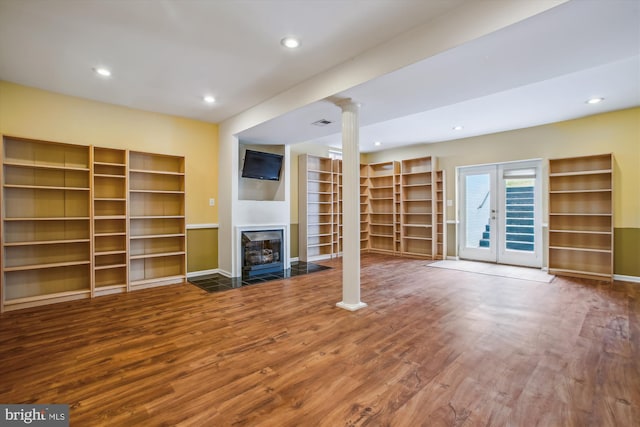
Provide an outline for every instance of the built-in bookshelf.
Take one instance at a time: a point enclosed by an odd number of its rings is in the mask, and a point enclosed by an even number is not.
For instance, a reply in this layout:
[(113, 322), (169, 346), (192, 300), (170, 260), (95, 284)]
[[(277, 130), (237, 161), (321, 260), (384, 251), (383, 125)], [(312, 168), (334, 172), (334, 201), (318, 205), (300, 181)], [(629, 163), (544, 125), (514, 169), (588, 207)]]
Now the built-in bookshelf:
[(2, 208), (2, 310), (12, 310), (56, 302), (89, 297), (91, 293), (91, 229), (90, 214), (91, 196), (90, 173), (91, 167), (89, 147), (39, 141), (3, 136)]
[(126, 150), (69, 144), (2, 136), (2, 187), (0, 202), (2, 209), (0, 259), (1, 263), (0, 310), (7, 311), (82, 298), (86, 298), (170, 283), (182, 283), (186, 278), (186, 260), (184, 202), (184, 158), (144, 153), (130, 153)]
[(433, 258), (435, 253), (434, 249), (435, 223), (434, 213), (433, 168), (431, 156), (413, 159), (403, 160), (401, 166), (401, 213), (402, 241), (401, 250), (403, 255)]
[[(444, 259), (446, 255), (445, 177), (443, 171), (431, 171), (435, 165), (431, 157), (360, 165), (360, 251), (419, 257)], [(328, 158), (310, 155), (300, 155), (299, 160), (299, 210), (300, 226), (299, 257), (304, 261), (340, 256), (342, 251), (342, 162)]]
[(184, 171), (184, 157), (129, 151), (129, 158), (129, 273), (129, 288), (134, 289), (183, 282), (186, 278), (186, 249)]
[(445, 170), (438, 170), (434, 172), (435, 182), (434, 181), (435, 204), (435, 220), (434, 224), (435, 230), (435, 254), (434, 258), (440, 260), (446, 259), (447, 254), (446, 235), (446, 205)]
[(369, 193), (368, 189), (369, 185), (368, 174), (368, 165), (361, 163), (360, 168), (359, 182), (360, 190), (360, 246), (361, 250), (369, 250), (369, 226), (370, 222), (369, 199)]
[(395, 185), (395, 177), (399, 172), (399, 162), (393, 161), (379, 163), (368, 164), (369, 198), (369, 250), (373, 252), (386, 253), (392, 253), (396, 252), (395, 237), (395, 211), (396, 207), (394, 195)]
[(299, 157), (299, 259), (306, 262), (315, 260), (331, 258), (334, 252), (334, 190), (333, 161), (329, 158), (305, 154)]
[(93, 269), (93, 296), (126, 291), (128, 282), (128, 249), (127, 204), (127, 150), (112, 149), (93, 147), (93, 166), (92, 171), (93, 193)]
[(573, 276), (608, 281), (613, 281), (613, 156), (609, 154), (557, 159), (550, 159), (549, 164), (549, 250), (548, 257), (550, 274)]

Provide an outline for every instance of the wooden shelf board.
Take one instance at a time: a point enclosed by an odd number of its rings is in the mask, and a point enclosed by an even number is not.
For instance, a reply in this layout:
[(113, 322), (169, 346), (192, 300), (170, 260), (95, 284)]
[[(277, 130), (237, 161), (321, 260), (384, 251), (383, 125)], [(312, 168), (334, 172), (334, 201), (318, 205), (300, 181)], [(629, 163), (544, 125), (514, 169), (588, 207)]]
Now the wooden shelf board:
[(594, 277), (611, 279), (613, 275), (606, 273), (602, 273), (587, 271), (580, 270), (576, 270), (561, 268), (553, 267), (549, 266), (549, 274), (555, 274), (562, 275), (562, 273), (580, 275), (577, 277), (586, 277), (590, 276)]
[(96, 233), (95, 232), (94, 237), (100, 237), (117, 236), (125, 236), (126, 234), (126, 232), (114, 232), (112, 233)]
[(5, 184), (3, 188), (26, 189), (48, 190), (67, 191), (88, 191), (91, 189), (88, 187), (76, 187), (54, 186), (27, 185)]
[(12, 305), (29, 303), (34, 302), (43, 301), (56, 298), (62, 298), (70, 296), (86, 294), (90, 293), (90, 288), (85, 290), (68, 291), (49, 294), (18, 298), (5, 300), (4, 303), (6, 305)]
[(126, 165), (127, 164), (121, 163), (113, 163), (109, 162), (93, 161), (94, 165), (109, 166), (125, 167)]
[(10, 242), (4, 243), (5, 248), (6, 247), (27, 246), (38, 245), (61, 244), (81, 243), (85, 243), (90, 242), (90, 239), (70, 239), (66, 240), (49, 240), (51, 241), (45, 240), (38, 241), (18, 242)]
[(12, 218), (4, 218), (5, 221), (55, 221), (78, 220), (88, 220), (91, 218), (87, 216), (88, 217), (34, 217)]
[(395, 236), (392, 234), (386, 234), (370, 233), (370, 236), (373, 237), (389, 238), (393, 238)]
[(110, 264), (108, 265), (95, 266), (94, 269), (95, 270), (103, 270), (121, 268), (125, 268), (126, 266), (126, 264)]
[(552, 216), (581, 216), (594, 217), (594, 216), (611, 217), (613, 213), (560, 213), (550, 212), (549, 215)]
[(97, 220), (111, 220), (126, 219), (126, 215), (104, 215), (102, 216), (94, 216), (94, 219)]
[(433, 201), (433, 199), (429, 198), (422, 198), (418, 199), (406, 199), (402, 201), (404, 202), (418, 202)]
[(109, 255), (126, 254), (126, 250), (116, 250), (112, 251), (99, 251), (94, 252), (94, 256), (105, 256)]
[(559, 190), (549, 191), (549, 194), (573, 194), (592, 193), (601, 193), (599, 192), (609, 193), (613, 191), (611, 188), (607, 188), (609, 189), (601, 189), (579, 190)]
[(105, 174), (98, 173), (94, 173), (94, 177), (105, 178), (110, 178), (125, 179), (126, 175)]
[(181, 190), (152, 190), (134, 189), (130, 189), (130, 193), (139, 194), (184, 194), (185, 192)]
[(116, 289), (125, 288), (127, 287), (126, 283), (121, 283), (123, 284), (107, 285), (97, 285), (95, 286), (96, 290), (103, 290)]
[(184, 176), (184, 172), (164, 171), (151, 170), (143, 169), (129, 169), (129, 173), (134, 173), (149, 174), (162, 175), (183, 176)]
[(183, 219), (186, 217), (183, 215), (165, 215), (163, 216), (130, 216), (131, 221), (132, 220), (138, 220), (157, 219)]
[(175, 275), (173, 276), (168, 276), (152, 278), (133, 281), (129, 282), (131, 287), (141, 286), (151, 284), (158, 282), (174, 281), (178, 281), (178, 280), (182, 281), (186, 280), (186, 275)]
[(430, 224), (409, 224), (403, 223), (402, 226), (405, 227), (424, 228), (431, 228), (434, 226)]
[(548, 231), (550, 232), (548, 233), (567, 233), (582, 234), (603, 235), (612, 235), (613, 233), (609, 231), (596, 231), (574, 230), (564, 230), (552, 229)]
[(130, 236), (130, 240), (147, 239), (165, 238), (180, 237), (185, 237), (185, 233), (176, 233), (174, 234), (162, 234), (146, 235), (142, 235)]
[(403, 239), (406, 240), (415, 240), (430, 241), (434, 239), (431, 237), (418, 237), (408, 236), (404, 236)]
[(573, 247), (553, 246), (549, 245), (549, 249), (562, 250), (577, 252), (587, 252), (602, 253), (609, 254), (613, 252), (612, 249), (604, 249), (588, 248), (572, 246)]
[(42, 164), (28, 163), (8, 161), (5, 160), (3, 163), (4, 165), (20, 167), (29, 168), (39, 169), (58, 170), (83, 171), (89, 172), (87, 171), (91, 170), (87, 167), (72, 167), (60, 165), (46, 165)]
[(118, 201), (118, 202), (122, 201), (126, 201), (126, 198), (108, 198), (98, 197), (94, 197), (93, 200), (96, 201)]
[(88, 259), (83, 261), (75, 261), (55, 263), (26, 265), (24, 266), (4, 267), (4, 272), (23, 271), (53, 268), (71, 266), (86, 265), (91, 263)]
[(601, 170), (587, 170), (583, 171), (565, 172), (551, 173), (550, 172), (549, 177), (576, 176), (580, 176), (600, 174), (611, 174), (613, 170), (609, 169), (603, 169)]
[(179, 251), (177, 252), (166, 252), (149, 254), (137, 255), (131, 255), (130, 258), (131, 260), (144, 259), (163, 257), (178, 256), (184, 255), (187, 253), (184, 251)]
[(308, 248), (322, 247), (331, 246), (332, 244), (332, 242), (328, 242), (330, 243), (324, 243), (308, 244)]

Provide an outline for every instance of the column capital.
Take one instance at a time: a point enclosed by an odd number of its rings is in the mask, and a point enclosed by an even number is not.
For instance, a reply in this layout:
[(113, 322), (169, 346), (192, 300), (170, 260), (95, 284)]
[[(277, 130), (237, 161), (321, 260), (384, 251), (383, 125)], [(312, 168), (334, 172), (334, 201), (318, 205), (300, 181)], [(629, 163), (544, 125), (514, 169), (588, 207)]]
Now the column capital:
[(335, 105), (339, 107), (344, 111), (356, 111), (360, 108), (361, 104), (355, 101), (351, 98), (342, 98), (334, 96), (333, 97), (326, 98)]

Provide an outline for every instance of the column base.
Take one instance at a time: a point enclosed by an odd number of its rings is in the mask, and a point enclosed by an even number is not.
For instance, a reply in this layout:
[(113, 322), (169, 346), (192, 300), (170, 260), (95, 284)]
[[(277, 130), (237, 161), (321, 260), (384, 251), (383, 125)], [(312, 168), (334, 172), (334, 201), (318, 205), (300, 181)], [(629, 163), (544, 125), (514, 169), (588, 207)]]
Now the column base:
[(362, 308), (363, 308), (367, 307), (367, 303), (361, 302), (354, 304), (344, 303), (346, 302), (342, 301), (336, 304), (337, 307), (350, 311), (356, 311)]

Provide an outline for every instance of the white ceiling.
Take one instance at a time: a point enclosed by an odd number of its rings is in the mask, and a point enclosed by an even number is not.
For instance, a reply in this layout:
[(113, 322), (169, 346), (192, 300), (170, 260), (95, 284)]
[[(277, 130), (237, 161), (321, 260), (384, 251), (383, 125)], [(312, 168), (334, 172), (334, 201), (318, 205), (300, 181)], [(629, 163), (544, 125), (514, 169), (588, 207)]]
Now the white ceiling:
[[(350, 98), (362, 104), (360, 116), (360, 151), (369, 152), (418, 143), (437, 142), (533, 126), (631, 107), (640, 105), (640, 1), (596, 1), (574, 0), (516, 24), (343, 92), (337, 97)], [(314, 142), (335, 147), (341, 147), (340, 110), (330, 102), (317, 102), (241, 133), (243, 139), (259, 143), (283, 143)], [(590, 106), (584, 102), (591, 97), (605, 97), (605, 102)], [(324, 127), (309, 125), (319, 119), (326, 119), (334, 122)], [(457, 125), (465, 126), (461, 131), (452, 130)], [(375, 141), (383, 142), (379, 147), (374, 146)]]
[[(463, 0), (415, 1), (411, 0), (62, 0), (0, 0), (0, 79), (55, 92), (141, 109), (214, 122), (219, 122), (245, 110), (309, 78), (461, 4)], [(289, 35), (301, 38), (302, 47), (292, 52), (280, 45), (280, 39)], [(97, 66), (108, 66), (114, 74), (109, 80), (98, 80), (91, 70)], [(201, 101), (205, 92), (217, 98), (216, 105), (208, 106)]]
[[(417, 26), (422, 25), (473, 0), (143, 0), (0, 0), (0, 79), (65, 94), (141, 109), (214, 122), (225, 120)], [(519, 23), (338, 94), (361, 102), (361, 152), (421, 142), (434, 142), (535, 125), (640, 105), (640, 2), (636, 0), (573, 0)], [(242, 139), (259, 143), (293, 143), (309, 141), (340, 146), (339, 109), (329, 102), (317, 102), (240, 133)], [(278, 43), (287, 34), (301, 37), (302, 47), (290, 52)], [(110, 79), (96, 78), (91, 69), (106, 65), (114, 73)], [(592, 95), (607, 98), (601, 105), (587, 105), (583, 102)], [(210, 107), (202, 101), (203, 94), (214, 94), (218, 101)], [(324, 128), (310, 125), (319, 118), (335, 121)], [(459, 123), (465, 129), (454, 132), (451, 128)], [(379, 148), (372, 145), (377, 140), (384, 142)]]

